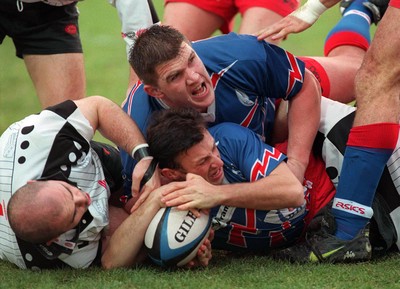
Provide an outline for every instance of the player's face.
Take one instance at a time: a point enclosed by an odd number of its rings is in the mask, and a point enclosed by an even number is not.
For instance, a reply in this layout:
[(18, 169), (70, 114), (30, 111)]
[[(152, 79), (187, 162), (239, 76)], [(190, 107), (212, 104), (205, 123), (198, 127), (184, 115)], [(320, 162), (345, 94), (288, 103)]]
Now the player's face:
[(181, 44), (181, 50), (178, 57), (157, 67), (156, 71), (159, 76), (158, 89), (160, 92), (162, 100), (170, 107), (192, 107), (201, 112), (206, 112), (207, 108), (212, 104), (215, 98), (214, 91), (211, 80), (203, 63), (191, 46), (184, 42)]
[[(51, 182), (51, 194), (49, 194), (48, 198), (53, 199), (48, 203), (53, 204), (59, 204), (59, 209), (60, 211), (58, 221), (58, 225), (64, 232), (68, 231), (72, 229), (78, 225), (82, 217), (88, 208), (91, 203), (91, 199), (88, 193), (82, 191), (78, 188), (65, 182), (61, 181), (48, 181)], [(56, 222), (58, 220), (53, 220)]]
[(193, 173), (199, 175), (212, 184), (217, 185), (222, 184), (224, 176), (223, 166), (223, 162), (220, 157), (218, 149), (214, 139), (207, 130), (204, 133), (204, 139), (199, 143), (190, 148), (187, 152), (181, 154), (177, 159), (177, 161), (181, 166), (184, 172), (189, 173)]

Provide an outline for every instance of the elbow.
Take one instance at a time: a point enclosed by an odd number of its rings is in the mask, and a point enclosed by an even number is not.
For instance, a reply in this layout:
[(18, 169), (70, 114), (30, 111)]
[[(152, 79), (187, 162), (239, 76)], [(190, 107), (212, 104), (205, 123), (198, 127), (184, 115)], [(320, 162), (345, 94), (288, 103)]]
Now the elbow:
[(300, 182), (296, 182), (296, 184), (293, 184), (292, 188), (291, 199), (293, 203), (292, 204), (293, 207), (298, 207), (303, 205), (305, 200), (304, 199), (304, 189)]
[(319, 82), (313, 73), (307, 69), (306, 70), (306, 74), (307, 82), (306, 87), (307, 91), (305, 98), (310, 100), (309, 104), (313, 106), (315, 108), (313, 109), (318, 109), (320, 105), (322, 96), (322, 92), (321, 87)]
[(101, 261), (101, 265), (103, 269), (109, 270), (117, 267), (117, 265), (116, 267), (114, 263), (113, 265), (113, 263), (110, 259), (103, 255)]
[(130, 263), (125, 261), (126, 260), (113, 260), (112, 258), (108, 258), (103, 256), (101, 260), (101, 265), (103, 269), (107, 270), (119, 268), (128, 268), (132, 265)]
[(130, 268), (133, 266), (141, 264), (145, 261), (147, 257), (147, 253), (143, 251), (141, 251), (137, 253), (123, 251), (125, 252), (121, 252), (121, 255), (116, 254), (111, 252), (105, 252), (102, 257), (101, 260), (101, 264), (102, 268), (108, 270), (118, 268)]
[(124, 262), (124, 261), (114, 257), (114, 259), (111, 255), (106, 252), (105, 252), (102, 257), (101, 260), (101, 265), (103, 269), (107, 270), (124, 267), (128, 267)]

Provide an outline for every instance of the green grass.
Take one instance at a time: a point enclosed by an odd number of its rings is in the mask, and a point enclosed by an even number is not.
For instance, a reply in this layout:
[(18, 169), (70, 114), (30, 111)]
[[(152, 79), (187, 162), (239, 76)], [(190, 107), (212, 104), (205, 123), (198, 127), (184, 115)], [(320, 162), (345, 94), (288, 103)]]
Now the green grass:
[[(39, 273), (16, 269), (14, 265), (0, 261), (0, 288), (116, 288), (120, 289), (129, 288), (228, 288), (400, 288), (400, 279), (399, 275), (400, 261), (399, 254), (395, 254), (383, 260), (354, 265), (296, 265), (277, 262), (261, 256), (235, 257), (216, 252), (209, 268), (189, 271), (183, 270), (169, 271), (153, 267), (114, 270), (106, 272), (100, 269), (47, 271)], [(88, 95), (98, 94), (103, 95), (119, 103), (123, 101), (127, 85), (128, 71), (123, 40), (120, 37), (120, 24), (115, 10), (104, 1), (87, 0), (79, 4), (81, 14), (80, 29), (84, 47)], [(16, 59), (13, 45), (9, 38), (0, 47), (0, 134), (4, 131), (8, 125), (31, 113), (39, 111), (40, 107), (30, 80), (22, 60)], [(322, 16), (317, 25), (302, 34), (291, 36), (281, 45), (297, 55), (322, 55), (324, 39), (329, 30), (340, 17), (338, 9), (332, 9)], [(155, 0), (158, 11), (162, 14), (162, 0)]]
[(178, 270), (170, 271), (155, 267), (143, 267), (132, 269), (120, 269), (105, 271), (98, 269), (76, 270), (71, 269), (37, 272), (16, 270), (11, 264), (0, 263), (0, 288), (26, 288), (51, 289), (56, 288), (109, 289), (116, 288), (120, 289), (131, 288), (169, 288), (173, 289), (186, 288), (196, 289), (205, 288), (210, 289), (241, 288), (245, 289), (278, 288), (294, 288), (298, 289), (323, 288), (333, 289), (338, 288), (400, 288), (400, 280), (398, 272), (400, 261), (398, 254), (383, 261), (362, 264), (336, 265), (297, 265), (273, 261), (265, 257), (256, 256), (240, 257), (225, 256), (217, 253), (211, 265), (205, 269), (187, 270)]

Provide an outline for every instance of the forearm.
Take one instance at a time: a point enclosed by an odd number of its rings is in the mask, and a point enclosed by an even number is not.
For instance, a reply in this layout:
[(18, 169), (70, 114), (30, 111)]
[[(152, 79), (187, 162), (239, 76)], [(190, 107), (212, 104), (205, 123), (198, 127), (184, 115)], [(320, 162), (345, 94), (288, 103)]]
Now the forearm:
[(143, 262), (143, 252), (144, 248), (143, 246), (144, 236), (151, 220), (160, 208), (159, 202), (149, 197), (143, 205), (141, 206), (124, 221), (116, 230), (110, 239), (107, 247), (102, 257), (102, 266), (107, 269), (123, 267), (128, 267)]
[(161, 201), (167, 206), (176, 206), (180, 209), (184, 210), (191, 209), (209, 209), (220, 205), (265, 210), (300, 206), (304, 201), (303, 187), (296, 177), (291, 171), (286, 163), (282, 162), (266, 177), (261, 177), (258, 181), (221, 185), (215, 185), (208, 183), (203, 177), (190, 173), (186, 175), (187, 181), (173, 182), (163, 186), (158, 189), (162, 196)]
[(321, 112), (320, 111), (321, 92), (317, 81), (313, 75), (306, 68), (303, 86), (300, 92), (289, 102), (288, 119), (288, 129), (289, 133), (288, 142), (288, 148), (287, 155), (290, 162), (291, 159), (301, 164), (302, 164), (304, 172), (308, 164), (309, 158), (314, 140), (319, 126)]
[(232, 184), (219, 186), (218, 191), (214, 193), (219, 196), (219, 205), (224, 205), (238, 207), (243, 207), (264, 210), (278, 209), (290, 207), (297, 207), (303, 204), (304, 200), (303, 188), (301, 184), (293, 174), (285, 163), (281, 163), (270, 175), (253, 182)]
[(100, 96), (91, 96), (75, 102), (79, 108), (91, 124), (94, 130), (98, 130), (103, 136), (129, 153), (139, 144), (145, 143), (144, 137), (137, 125), (119, 106), (107, 98)]

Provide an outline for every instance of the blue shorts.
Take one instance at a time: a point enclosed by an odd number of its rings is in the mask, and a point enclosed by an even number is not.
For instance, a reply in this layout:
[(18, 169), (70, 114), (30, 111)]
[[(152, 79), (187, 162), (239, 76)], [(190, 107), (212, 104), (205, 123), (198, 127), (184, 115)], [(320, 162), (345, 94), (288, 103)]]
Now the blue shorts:
[(43, 55), (67, 53), (82, 53), (82, 47), (79, 34), (78, 19), (78, 11), (75, 3), (63, 6), (52, 6), (41, 2), (35, 3), (25, 3), (14, 0), (2, 0), (0, 7), (0, 45), (6, 36), (12, 37), (16, 50), (16, 55), (21, 58), (26, 54)]

